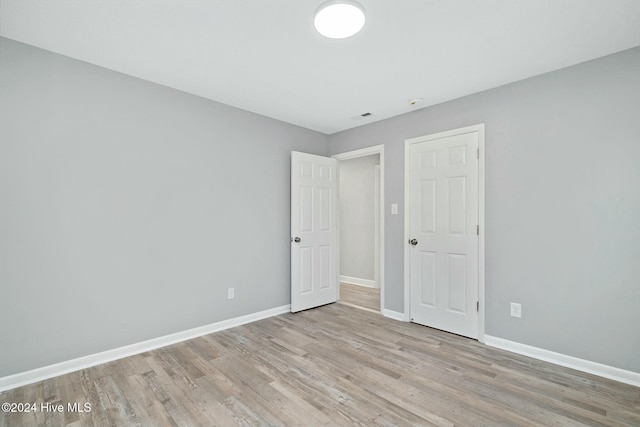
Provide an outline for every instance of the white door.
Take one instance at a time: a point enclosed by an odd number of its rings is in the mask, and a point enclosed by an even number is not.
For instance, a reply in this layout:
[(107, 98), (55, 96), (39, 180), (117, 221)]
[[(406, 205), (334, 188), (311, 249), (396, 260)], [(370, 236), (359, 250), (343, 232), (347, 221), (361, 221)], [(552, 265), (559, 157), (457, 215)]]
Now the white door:
[(291, 311), (296, 312), (337, 301), (337, 232), (336, 159), (296, 152), (292, 152), (291, 186)]
[(478, 198), (479, 136), (478, 131), (442, 137), (430, 137), (410, 143), (409, 207), (410, 261), (410, 300), (411, 320), (417, 323), (473, 338), (478, 338), (478, 242)]

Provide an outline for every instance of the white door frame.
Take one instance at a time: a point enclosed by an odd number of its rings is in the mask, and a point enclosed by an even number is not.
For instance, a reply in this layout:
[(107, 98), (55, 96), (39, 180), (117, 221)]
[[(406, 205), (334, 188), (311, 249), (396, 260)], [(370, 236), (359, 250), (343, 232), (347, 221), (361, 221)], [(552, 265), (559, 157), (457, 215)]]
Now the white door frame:
[[(379, 250), (378, 257), (379, 263), (376, 267), (379, 272), (380, 304), (380, 312), (384, 314), (384, 303), (385, 299), (384, 294), (384, 233), (385, 228), (384, 211), (384, 144), (377, 145), (352, 151), (337, 154), (330, 156), (338, 161), (353, 159), (372, 155), (379, 154), (380, 170), (379, 207)], [(338, 205), (338, 242), (340, 241), (340, 226), (339, 226), (341, 214)], [(340, 244), (338, 243), (338, 259), (337, 274), (340, 272)], [(338, 163), (337, 171), (338, 175), (338, 191), (339, 193), (340, 168)], [(339, 298), (339, 285), (338, 288), (338, 296)]]
[(484, 249), (485, 243), (485, 156), (484, 123), (480, 124), (418, 137), (405, 140), (405, 160), (404, 167), (405, 171), (404, 192), (404, 244), (404, 321), (410, 321), (411, 315), (410, 257), (410, 246), (407, 242), (410, 238), (410, 170), (410, 146), (414, 144), (474, 132), (478, 133), (479, 152), (478, 183), (478, 220), (479, 224), (478, 271), (478, 292), (479, 302), (478, 325), (478, 341), (484, 342), (485, 324), (485, 253)]
[[(381, 280), (380, 269), (381, 261), (380, 257), (381, 237), (383, 233), (383, 230), (380, 222), (384, 212), (384, 206), (381, 202), (381, 193), (380, 189), (381, 181), (380, 177), (381, 171), (380, 165), (379, 164), (374, 167), (374, 206), (376, 206), (374, 214), (374, 248), (375, 252), (374, 271), (374, 281), (380, 291), (381, 285)], [(381, 312), (382, 310), (382, 303), (381, 305)]]

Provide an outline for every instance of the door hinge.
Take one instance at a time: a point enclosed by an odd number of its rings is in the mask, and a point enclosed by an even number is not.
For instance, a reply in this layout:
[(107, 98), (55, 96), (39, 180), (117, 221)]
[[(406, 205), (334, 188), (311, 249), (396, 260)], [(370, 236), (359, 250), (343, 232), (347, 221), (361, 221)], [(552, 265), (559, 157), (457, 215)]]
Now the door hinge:
[(477, 159), (479, 159), (479, 147), (477, 150)]
[(477, 235), (479, 235), (479, 225), (477, 225)]
[(479, 301), (477, 301), (477, 310), (479, 313)]

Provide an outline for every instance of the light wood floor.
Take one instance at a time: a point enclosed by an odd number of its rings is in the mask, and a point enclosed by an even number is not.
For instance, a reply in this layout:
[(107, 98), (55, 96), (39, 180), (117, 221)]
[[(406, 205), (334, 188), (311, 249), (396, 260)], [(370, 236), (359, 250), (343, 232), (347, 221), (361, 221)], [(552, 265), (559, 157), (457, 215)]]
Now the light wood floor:
[(340, 283), (340, 298), (339, 302), (350, 306), (375, 312), (380, 312), (380, 289), (366, 287), (344, 283)]
[(338, 304), (294, 314), (286, 314), (16, 389), (0, 394), (0, 402), (92, 403), (90, 413), (36, 414), (0, 414), (0, 426), (237, 426), (419, 426), (423, 425), (458, 426), (532, 426), (621, 425), (640, 426), (640, 388), (619, 383), (487, 347), (475, 341), (417, 325), (390, 320), (380, 315)]

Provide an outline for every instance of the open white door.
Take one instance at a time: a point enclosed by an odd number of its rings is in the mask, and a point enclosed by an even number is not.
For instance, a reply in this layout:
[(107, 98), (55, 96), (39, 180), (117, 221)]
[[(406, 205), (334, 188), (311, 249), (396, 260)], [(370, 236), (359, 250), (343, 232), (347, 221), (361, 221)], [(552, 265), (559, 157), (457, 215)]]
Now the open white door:
[(292, 152), (291, 183), (291, 311), (296, 312), (337, 301), (337, 232), (336, 159), (297, 152)]
[(479, 131), (466, 130), (458, 134), (450, 132), (412, 140), (409, 146), (409, 219), (411, 321), (472, 338), (478, 338), (479, 306), (479, 237), (479, 211), (478, 207), (479, 187)]

